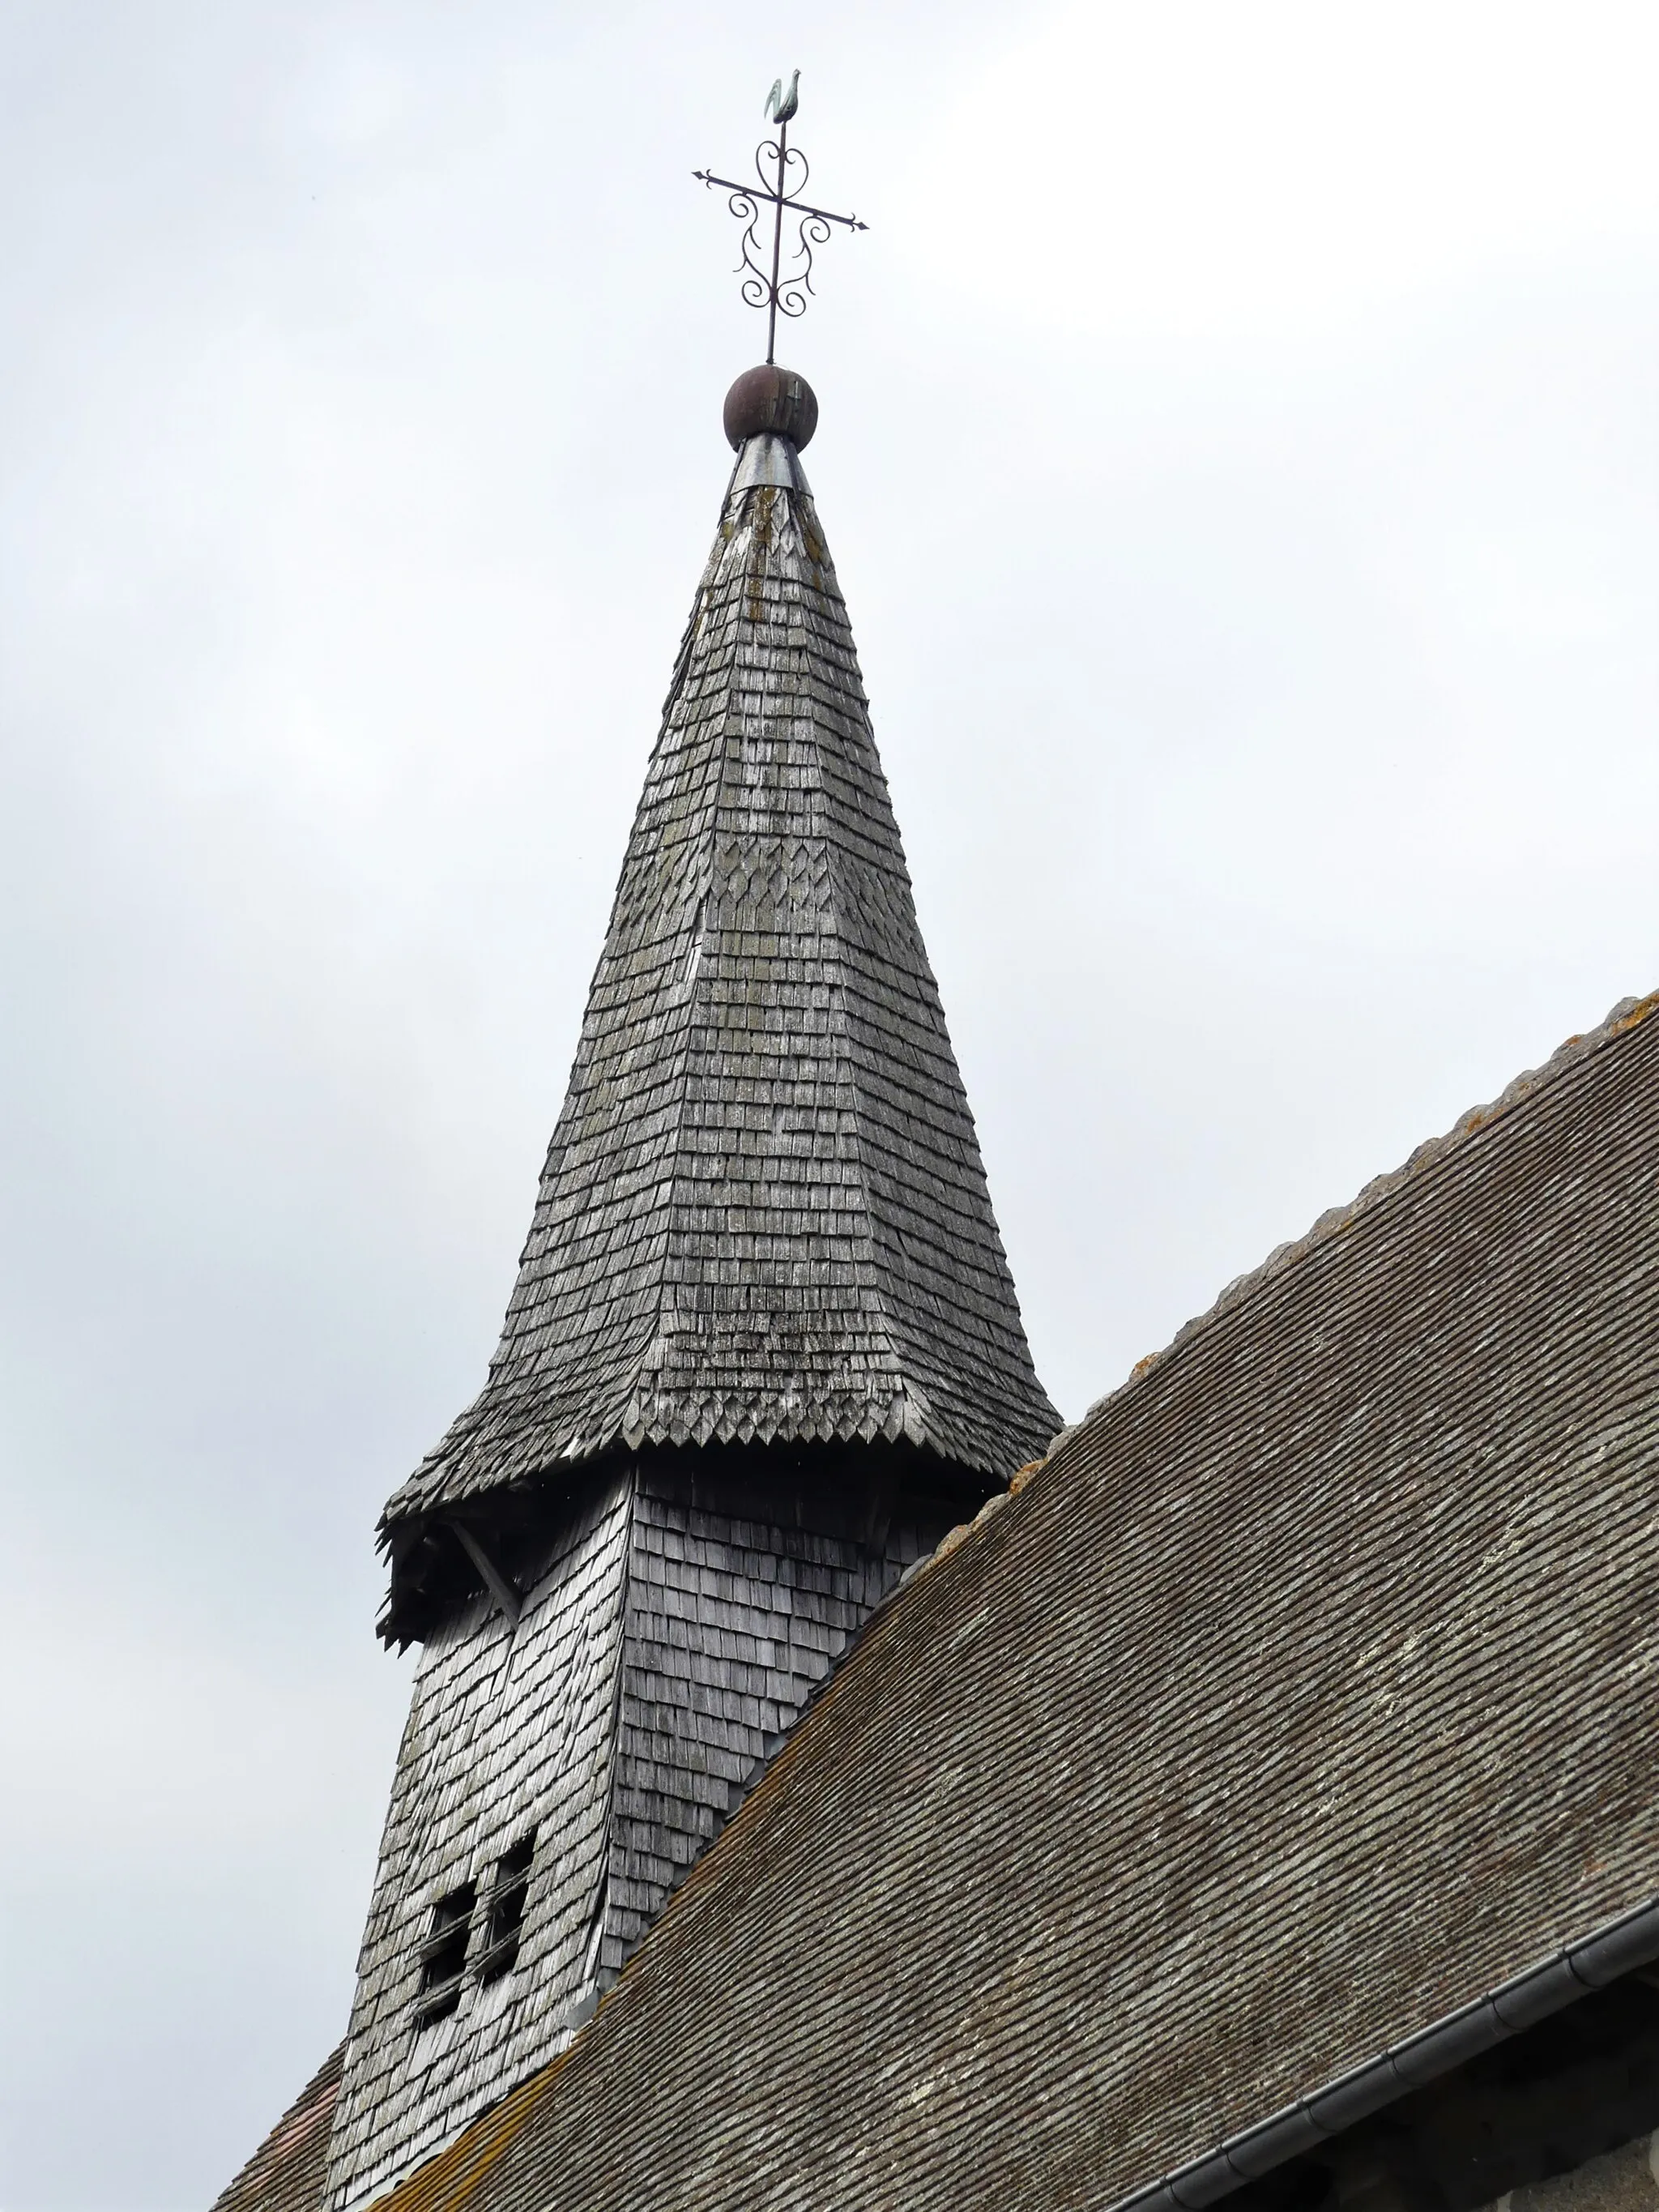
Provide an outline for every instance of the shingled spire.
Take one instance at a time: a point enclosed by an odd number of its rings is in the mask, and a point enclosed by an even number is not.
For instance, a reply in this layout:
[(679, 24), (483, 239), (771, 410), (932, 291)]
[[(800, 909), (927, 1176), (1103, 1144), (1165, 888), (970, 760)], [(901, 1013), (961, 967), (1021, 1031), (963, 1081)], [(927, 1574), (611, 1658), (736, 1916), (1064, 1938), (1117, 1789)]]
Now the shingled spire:
[(383, 1632), (424, 1644), (383, 1840), (329, 2151), (330, 2212), (356, 2212), (568, 2040), (687, 1870), (744, 1796), (848, 1642), (911, 1564), (1048, 1443), (1059, 1419), (1035, 1377), (872, 737), (845, 611), (799, 461), (817, 409), (801, 379), (769, 367), (738, 380), (725, 418), (738, 460), (680, 653), (501, 1342), (483, 1393), (386, 1509), (394, 1581)]
[(1035, 1375), (873, 737), (844, 603), (798, 453), (815, 423), (817, 403), (801, 378), (768, 368), (738, 381), (725, 422), (739, 457), (681, 647), (504, 1331), (483, 1390), (386, 1509), (394, 1547), (416, 1523), (573, 1464), (647, 1444), (904, 1439), (968, 1474), (1002, 1477), (1045, 1444), (1058, 1420)]

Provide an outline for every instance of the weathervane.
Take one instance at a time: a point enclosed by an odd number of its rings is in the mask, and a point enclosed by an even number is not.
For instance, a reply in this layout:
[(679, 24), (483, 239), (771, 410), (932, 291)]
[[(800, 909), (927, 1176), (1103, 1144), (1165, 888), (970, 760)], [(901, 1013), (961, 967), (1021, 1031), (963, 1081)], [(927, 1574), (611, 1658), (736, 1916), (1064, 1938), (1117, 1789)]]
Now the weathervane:
[[(804, 313), (810, 292), (814, 247), (828, 241), (832, 223), (859, 232), (869, 227), (854, 216), (836, 214), (805, 203), (798, 197), (811, 174), (805, 155), (788, 145), (788, 125), (798, 111), (799, 70), (796, 70), (786, 93), (781, 77), (773, 86), (763, 112), (777, 124), (777, 137), (763, 141), (754, 155), (760, 189), (701, 171), (692, 173), (707, 186), (727, 190), (732, 213), (745, 223), (738, 273), (744, 276), (741, 295), (750, 307), (766, 308), (769, 314), (767, 364), (774, 364), (777, 314), (794, 319)], [(781, 277), (781, 230), (786, 210), (800, 217), (798, 249), (792, 254), (792, 271)], [(764, 205), (773, 208), (769, 274), (765, 264), (761, 227)], [(764, 165), (769, 159), (775, 173), (769, 184)], [(798, 165), (799, 173), (791, 191), (791, 173)]]

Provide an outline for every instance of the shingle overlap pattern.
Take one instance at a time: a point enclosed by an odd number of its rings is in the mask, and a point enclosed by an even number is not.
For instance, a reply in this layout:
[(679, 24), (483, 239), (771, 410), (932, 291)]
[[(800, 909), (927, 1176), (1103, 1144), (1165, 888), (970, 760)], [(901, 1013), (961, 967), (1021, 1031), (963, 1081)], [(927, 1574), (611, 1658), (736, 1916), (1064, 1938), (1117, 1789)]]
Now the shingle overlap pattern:
[[(361, 2203), (452, 2136), (465, 2120), (566, 2043), (593, 1972), (605, 1902), (630, 1528), (631, 1482), (619, 1475), (572, 1522), (526, 1603), (518, 1632), (483, 1599), (457, 1614), (423, 1647), (388, 1812), (363, 1942), (329, 2162), (328, 2201), (337, 2208)], [(483, 1890), (500, 1856), (533, 1828), (538, 1838), (518, 1971), (484, 1988), (465, 1987), (459, 2010), (423, 2027), (415, 2023), (421, 1948), (438, 1898), (471, 1879)]]
[(690, 2212), (697, 2209), (1047, 2212), (1109, 2205), (1445, 2015), (1652, 1895), (1659, 1846), (1653, 1720), (1659, 1648), (1659, 1021), (1650, 1001), (1626, 1012), (1234, 1292), (1058, 1443), (1040, 1471), (879, 1611), (731, 1824), (687, 1878), (604, 2005), (565, 2055), (398, 2192), (391, 2212)]
[[(720, 1511), (653, 1483), (649, 1468), (628, 1464), (577, 1514), (529, 1592), (516, 1630), (483, 1597), (454, 1617), (423, 1649), (380, 1855), (329, 2162), (327, 2202), (337, 2212), (367, 2203), (562, 2047), (744, 1792), (856, 1631), (932, 1537), (900, 1522), (877, 1551), (858, 1540)], [(501, 1853), (533, 1831), (537, 1839), (517, 1967), (492, 1984), (467, 1980), (454, 2013), (422, 2027), (415, 2021), (421, 1948), (436, 1899), (471, 1879), (483, 1894)]]
[(922, 1547), (914, 1528), (893, 1527), (878, 1552), (849, 1538), (744, 1518), (662, 1492), (643, 1474), (635, 1486), (612, 1827), (610, 1898), (603, 1966), (619, 1968), (657, 1916), (672, 1891), (722, 1826), (843, 1650)]
[(677, 664), (503, 1334), (483, 1392), (387, 1507), (393, 1522), (623, 1443), (908, 1437), (971, 1469), (1002, 1476), (1046, 1445), (1058, 1419), (1035, 1376), (872, 734), (845, 608), (810, 496), (767, 483), (730, 494)]

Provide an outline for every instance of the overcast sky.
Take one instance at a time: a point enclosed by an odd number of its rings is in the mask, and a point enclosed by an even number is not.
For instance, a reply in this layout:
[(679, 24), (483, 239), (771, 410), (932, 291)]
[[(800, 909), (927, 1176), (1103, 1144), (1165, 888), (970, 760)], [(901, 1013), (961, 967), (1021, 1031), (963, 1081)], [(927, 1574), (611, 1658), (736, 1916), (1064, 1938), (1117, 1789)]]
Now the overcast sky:
[(1659, 973), (1658, 18), (1649, 0), (1148, 0), (1085, 8), (496, 0), (0, 0), (0, 979), (5, 1073), (0, 1096), (0, 1770), (4, 1773), (1, 2212), (189, 2212), (213, 2197), (341, 2032), (409, 1672), (374, 1643), (378, 1506), (479, 1383), (512, 1278), (675, 648), (726, 482), (720, 398), (764, 343), (732, 276), (737, 228), (692, 168), (743, 173), (771, 78), (799, 64), (813, 187), (872, 226), (823, 250), (817, 304), (786, 343), (823, 410), (808, 464), (858, 635), (878, 732), (1041, 1374), (1072, 1418), (1245, 1267)]

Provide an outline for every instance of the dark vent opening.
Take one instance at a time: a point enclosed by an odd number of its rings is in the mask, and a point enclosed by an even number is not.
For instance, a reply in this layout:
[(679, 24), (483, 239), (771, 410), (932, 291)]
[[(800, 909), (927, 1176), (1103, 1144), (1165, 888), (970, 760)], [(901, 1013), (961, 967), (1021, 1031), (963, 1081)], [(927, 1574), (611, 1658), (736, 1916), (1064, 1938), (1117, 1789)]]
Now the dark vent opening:
[(512, 1970), (518, 1958), (535, 1841), (533, 1831), (507, 1850), (498, 1863), (489, 1900), (485, 1948), (476, 1970), (480, 1982), (492, 1981)]
[(476, 1885), (469, 1881), (447, 1894), (434, 1904), (430, 1929), (420, 1949), (420, 1985), (416, 2010), (417, 2024), (423, 2026), (453, 2013), (459, 2005), (472, 1915), (477, 1901)]

